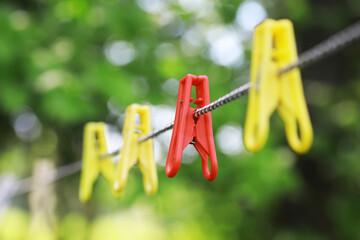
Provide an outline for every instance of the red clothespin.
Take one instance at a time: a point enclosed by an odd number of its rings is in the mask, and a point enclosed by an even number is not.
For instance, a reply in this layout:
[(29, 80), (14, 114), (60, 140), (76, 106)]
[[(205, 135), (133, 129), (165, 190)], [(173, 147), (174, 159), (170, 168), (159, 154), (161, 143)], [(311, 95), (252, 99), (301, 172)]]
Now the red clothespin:
[[(182, 157), (182, 153), (188, 144), (192, 143), (200, 155), (202, 160), (202, 168), (205, 178), (210, 181), (214, 180), (216, 178), (218, 167), (213, 135), (211, 113), (209, 112), (195, 119), (193, 117), (195, 109), (190, 107), (190, 103), (194, 100), (191, 96), (192, 85), (196, 87), (196, 99), (194, 102), (197, 106), (198, 109), (210, 103), (208, 77), (206, 76), (196, 76), (188, 74), (184, 78), (180, 80), (174, 124), (170, 146), (166, 164), (166, 173), (168, 177), (174, 177), (177, 173), (180, 167)], [(211, 172), (209, 169), (208, 157), (210, 158)]]

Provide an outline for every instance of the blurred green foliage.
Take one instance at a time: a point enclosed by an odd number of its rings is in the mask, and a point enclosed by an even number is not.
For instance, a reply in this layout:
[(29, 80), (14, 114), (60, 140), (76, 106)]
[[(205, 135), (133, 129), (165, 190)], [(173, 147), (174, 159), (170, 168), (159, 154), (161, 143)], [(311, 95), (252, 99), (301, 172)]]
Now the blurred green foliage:
[[(175, 108), (176, 94), (164, 86), (172, 78), (178, 80), (189, 73), (209, 76), (211, 100), (215, 99), (248, 81), (251, 44), (251, 33), (244, 30), (238, 20), (239, 6), (245, 3), (240, 0), (163, 1), (159, 0), (95, 0), (91, 1), (71, 0), (21, 0), (0, 2), (0, 130), (2, 137), (0, 144), (0, 172), (11, 172), (21, 179), (31, 175), (33, 163), (40, 158), (50, 159), (60, 166), (81, 159), (82, 127), (87, 121), (105, 121), (121, 129), (123, 113), (127, 105), (135, 103), (165, 104)], [(294, 154), (287, 145), (281, 120), (276, 114), (272, 119), (270, 136), (266, 147), (258, 153), (228, 154), (217, 147), (220, 174), (214, 182), (207, 182), (202, 176), (199, 158), (192, 164), (183, 164), (177, 176), (172, 179), (166, 178), (163, 165), (158, 167), (159, 181), (159, 193), (153, 197), (146, 196), (142, 188), (141, 174), (135, 168), (131, 173), (124, 199), (114, 200), (103, 178), (96, 183), (92, 201), (82, 205), (77, 198), (79, 173), (56, 182), (56, 226), (51, 226), (58, 239), (70, 240), (95, 239), (270, 239), (278, 240), (360, 239), (360, 149), (357, 145), (360, 141), (360, 47), (359, 44), (302, 71), (304, 86), (315, 134), (314, 145), (308, 154), (301, 156)], [(262, 2), (268, 17), (276, 19), (287, 18), (293, 21), (300, 53), (358, 19), (360, 15), (360, 2), (356, 0), (273, 0)], [(12, 199), (11, 206), (0, 220), (0, 240), (26, 239), (31, 216), (25, 195)], [(223, 124), (243, 126), (247, 101), (245, 97), (212, 113), (215, 135)], [(227, 42), (217, 45), (218, 38), (228, 35), (240, 40), (242, 54), (238, 64), (225, 64), (230, 58), (216, 60), (216, 46), (224, 46)], [(24, 134), (16, 131), (16, 122), (24, 112), (31, 112), (37, 117), (37, 131)]]

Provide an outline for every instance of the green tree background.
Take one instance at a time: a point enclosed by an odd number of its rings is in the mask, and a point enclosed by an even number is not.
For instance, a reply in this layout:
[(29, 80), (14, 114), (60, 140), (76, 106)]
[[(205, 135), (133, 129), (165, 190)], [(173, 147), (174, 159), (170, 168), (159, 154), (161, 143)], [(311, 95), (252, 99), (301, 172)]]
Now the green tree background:
[[(132, 103), (151, 104), (158, 116), (166, 113), (167, 117), (157, 117), (156, 126), (166, 125), (176, 104), (177, 81), (187, 74), (206, 75), (210, 78), (210, 99), (214, 100), (249, 80), (252, 30), (248, 29), (258, 17), (287, 18), (293, 21), (299, 54), (360, 18), (360, 4), (359, 0), (269, 0), (260, 2), (232, 0), (117, 0), (21, 0), (0, 2), (0, 167), (2, 175), (12, 173), (19, 179), (32, 175), (34, 163), (39, 159), (49, 159), (58, 167), (81, 159), (83, 125), (90, 121), (105, 121), (116, 131), (121, 132), (125, 107)], [(81, 204), (78, 199), (79, 172), (55, 183), (56, 206), (52, 228), (56, 239), (270, 239), (278, 240), (299, 239), (360, 239), (360, 149), (357, 145), (360, 141), (360, 44), (302, 70), (303, 83), (314, 130), (314, 144), (309, 153), (301, 156), (293, 153), (286, 142), (282, 120), (275, 114), (272, 119), (270, 135), (266, 147), (258, 153), (251, 154), (242, 149), (241, 134), (246, 112), (247, 96), (212, 113), (220, 173), (214, 182), (207, 182), (202, 175), (200, 159), (190, 151), (183, 164), (177, 176), (172, 179), (166, 177), (164, 167), (169, 136), (156, 144), (158, 160), (159, 190), (156, 196), (148, 198), (143, 191), (141, 175), (137, 169), (132, 169), (123, 200), (113, 199), (104, 179), (100, 178), (95, 186), (93, 197), (89, 203)], [(0, 223), (0, 239), (25, 239), (31, 216), (27, 194), (13, 198)]]

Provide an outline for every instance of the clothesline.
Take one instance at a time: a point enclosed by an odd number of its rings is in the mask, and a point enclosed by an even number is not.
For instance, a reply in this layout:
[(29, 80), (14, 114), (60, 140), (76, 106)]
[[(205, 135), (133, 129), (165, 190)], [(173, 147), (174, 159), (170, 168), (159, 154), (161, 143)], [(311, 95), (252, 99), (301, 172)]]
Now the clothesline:
[[(296, 62), (285, 67), (279, 71), (279, 75), (285, 73), (295, 68), (303, 68), (332, 54), (346, 47), (360, 39), (360, 21), (359, 21), (339, 32), (305, 52), (301, 54)], [(238, 88), (223, 96), (211, 103), (195, 111), (193, 115), (194, 119), (195, 119), (228, 103), (240, 98), (248, 93), (250, 88), (252, 87), (250, 83), (246, 83)], [(81, 161), (77, 161), (67, 165), (62, 166), (45, 176), (44, 177), (46, 183), (49, 184), (73, 174), (81, 169)], [(22, 180), (18, 180), (16, 190), (12, 194), (8, 196), (8, 199), (17, 196), (27, 193), (35, 189), (31, 186), (32, 178), (30, 177)], [(173, 128), (175, 122), (171, 122), (162, 128), (152, 132), (138, 139), (138, 141), (142, 142), (155, 137)], [(120, 149), (119, 149), (111, 153), (101, 156), (102, 158), (118, 154)]]

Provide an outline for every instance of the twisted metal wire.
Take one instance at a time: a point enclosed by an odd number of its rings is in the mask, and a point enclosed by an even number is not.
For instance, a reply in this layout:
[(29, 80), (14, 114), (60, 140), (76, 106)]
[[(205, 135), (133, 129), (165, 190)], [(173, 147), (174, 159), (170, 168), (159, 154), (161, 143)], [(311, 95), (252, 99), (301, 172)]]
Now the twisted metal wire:
[(172, 122), (166, 125), (162, 128), (160, 129), (150, 133), (141, 137), (140, 137), (138, 141), (141, 142), (148, 140), (148, 139), (156, 137), (161, 134), (173, 128), (174, 124), (174, 122)]
[(280, 70), (279, 74), (282, 74), (291, 70), (295, 68), (302, 68), (322, 59), (346, 47), (359, 40), (360, 36), (360, 21), (358, 21), (353, 24), (322, 42), (316, 45), (312, 48), (306, 51), (299, 56), (298, 61)]
[(246, 94), (247, 94), (251, 86), (251, 83), (247, 83), (234, 90), (206, 106), (196, 110), (193, 115), (195, 119), (201, 116), (222, 106), (235, 100), (240, 98)]

